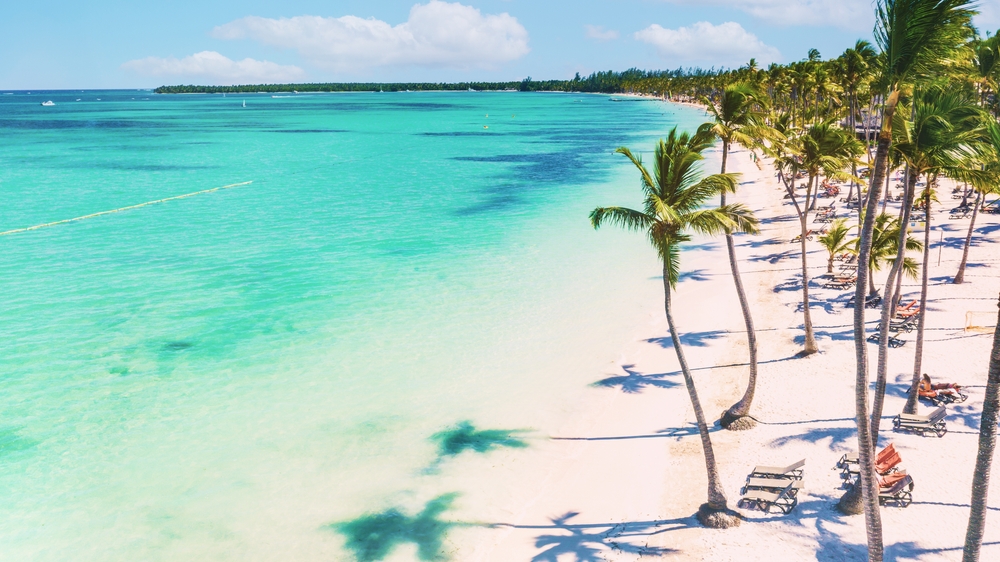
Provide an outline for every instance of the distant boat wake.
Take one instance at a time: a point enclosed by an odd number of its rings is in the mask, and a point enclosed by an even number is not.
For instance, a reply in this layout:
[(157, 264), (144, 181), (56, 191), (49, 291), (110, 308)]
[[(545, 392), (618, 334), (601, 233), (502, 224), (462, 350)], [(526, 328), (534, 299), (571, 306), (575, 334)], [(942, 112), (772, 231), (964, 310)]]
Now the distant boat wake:
[(0, 232), (0, 236), (5, 236), (69, 223), (97, 217), (110, 214), (131, 210), (147, 206), (209, 193), (217, 191), (252, 184), (252, 180), (208, 189), (142, 203), (86, 215), (74, 218), (41, 224), (29, 227)]

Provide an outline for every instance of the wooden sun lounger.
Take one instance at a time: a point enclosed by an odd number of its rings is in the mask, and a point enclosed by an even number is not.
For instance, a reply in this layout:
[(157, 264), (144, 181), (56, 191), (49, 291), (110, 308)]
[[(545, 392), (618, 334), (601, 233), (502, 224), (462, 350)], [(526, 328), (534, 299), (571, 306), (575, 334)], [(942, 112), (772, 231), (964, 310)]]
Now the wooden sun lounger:
[(883, 505), (892, 503), (901, 507), (907, 507), (912, 501), (912, 491), (914, 487), (914, 483), (911, 476), (907, 475), (905, 477), (897, 481), (887, 488), (880, 488), (879, 493), (879, 503)]
[(786, 467), (760, 466), (756, 466), (751, 473), (749, 478), (788, 478), (801, 480), (803, 476), (803, 470), (806, 460), (802, 459)]
[(947, 413), (945, 406), (940, 406), (928, 416), (914, 415), (902, 413), (893, 418), (893, 427), (894, 431), (910, 431), (918, 434), (922, 436), (928, 432), (936, 434), (939, 438), (944, 436), (947, 432), (945, 418)]
[(759, 490), (774, 492), (778, 492), (791, 485), (791, 489), (789, 495), (793, 497), (804, 487), (804, 481), (800, 479), (784, 478), (770, 478), (748, 477), (744, 487), (740, 490), (741, 495), (745, 495), (748, 491)]
[[(906, 340), (898, 338), (899, 331), (890, 328), (888, 340), (888, 346), (892, 348), (897, 348), (905, 346)], [(881, 332), (880, 326), (875, 332), (868, 336), (867, 341), (870, 343), (879, 343)]]
[(791, 493), (795, 486), (795, 481), (790, 481), (784, 488), (777, 490), (750, 489), (745, 492), (738, 503), (738, 507), (748, 509), (756, 507), (769, 514), (771, 507), (777, 507), (782, 513), (787, 514), (793, 510), (798, 501), (797, 494)]

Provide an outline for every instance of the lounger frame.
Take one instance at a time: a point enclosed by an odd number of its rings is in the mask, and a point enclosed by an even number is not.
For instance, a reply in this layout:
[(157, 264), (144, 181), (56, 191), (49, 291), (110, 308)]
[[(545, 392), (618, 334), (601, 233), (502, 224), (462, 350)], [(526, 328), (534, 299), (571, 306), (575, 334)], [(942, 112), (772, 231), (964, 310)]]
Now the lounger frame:
[(893, 418), (893, 431), (909, 431), (923, 436), (927, 433), (933, 433), (939, 438), (944, 436), (947, 432), (947, 428), (945, 420), (946, 414), (946, 407), (940, 406), (929, 415), (925, 416), (913, 415), (902, 413)]

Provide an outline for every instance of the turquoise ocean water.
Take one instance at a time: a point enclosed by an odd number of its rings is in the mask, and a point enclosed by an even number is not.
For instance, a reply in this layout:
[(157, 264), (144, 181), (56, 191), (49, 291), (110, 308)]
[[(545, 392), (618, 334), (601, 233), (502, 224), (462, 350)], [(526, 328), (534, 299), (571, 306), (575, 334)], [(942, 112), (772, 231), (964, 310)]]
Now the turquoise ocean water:
[(641, 236), (589, 228), (587, 213), (599, 204), (638, 204), (638, 176), (613, 149), (623, 144), (644, 151), (674, 123), (691, 129), (703, 119), (698, 111), (651, 101), (609, 102), (607, 96), (509, 93), (390, 93), (314, 95), (157, 96), (147, 91), (74, 91), (0, 95), (0, 232), (244, 181), (252, 184), (0, 239), (0, 560), (345, 560), (313, 545), (341, 544), (326, 525), (385, 505), (386, 499), (413, 489), (436, 455), (430, 436), (466, 419), (481, 428), (540, 428), (569, 413), (582, 388), (601, 377), (658, 294), (657, 265)]

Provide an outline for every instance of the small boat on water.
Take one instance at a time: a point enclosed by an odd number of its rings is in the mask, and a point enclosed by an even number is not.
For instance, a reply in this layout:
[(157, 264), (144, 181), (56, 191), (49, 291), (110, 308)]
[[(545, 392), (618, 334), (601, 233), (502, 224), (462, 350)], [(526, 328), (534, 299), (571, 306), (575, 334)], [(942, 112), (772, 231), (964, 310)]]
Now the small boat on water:
[(244, 99), (241, 107), (246, 108), (246, 103)]
[(52, 101), (50, 100), (48, 101), (42, 102), (41, 105), (44, 106), (48, 107), (49, 106), (53, 106), (57, 105)]

